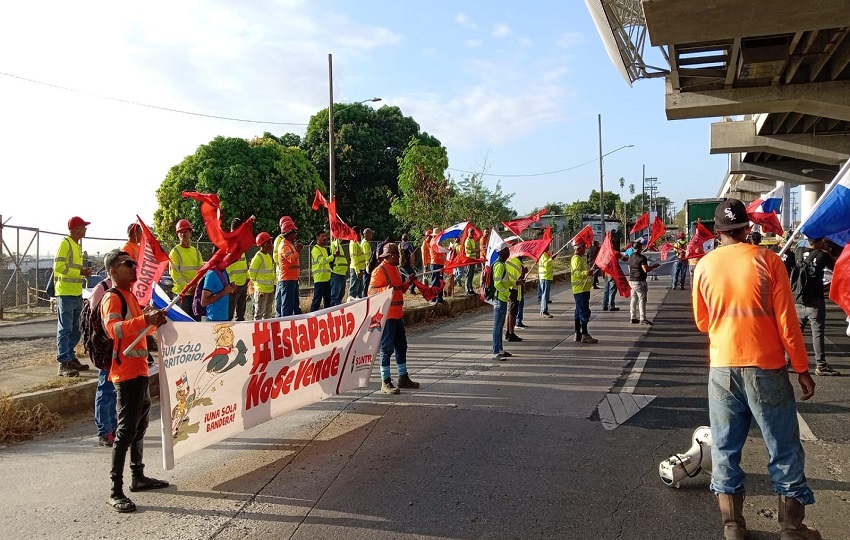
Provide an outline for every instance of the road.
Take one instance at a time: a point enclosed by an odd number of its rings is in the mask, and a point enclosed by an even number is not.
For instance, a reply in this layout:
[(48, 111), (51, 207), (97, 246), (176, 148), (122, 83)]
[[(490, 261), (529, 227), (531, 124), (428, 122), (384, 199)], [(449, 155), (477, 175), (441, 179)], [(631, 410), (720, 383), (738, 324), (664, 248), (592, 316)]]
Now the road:
[[(686, 451), (694, 428), (709, 422), (706, 407), (707, 341), (693, 326), (688, 292), (665, 290), (663, 282), (650, 282), (650, 313), (657, 323), (651, 328), (628, 324), (628, 311), (601, 313), (597, 290), (593, 297), (595, 313), (589, 329), (601, 342), (594, 346), (572, 342), (572, 300), (565, 286), (555, 288), (552, 320), (538, 319), (529, 305), (523, 342), (509, 348), (516, 355), (507, 362), (493, 362), (488, 354), (492, 314), (485, 309), (411, 332), (409, 362), (413, 378), (423, 383), (422, 389), (388, 397), (377, 392), (379, 384), (302, 409), (189, 456), (167, 472), (160, 470), (159, 411), (155, 409), (146, 441), (148, 473), (171, 481), (175, 486), (163, 491), (132, 494), (140, 509), (134, 515), (118, 515), (107, 509), (109, 451), (96, 447), (90, 420), (74, 423), (61, 433), (0, 450), (0, 491), (5, 495), (0, 516), (0, 538), (241, 538), (461, 538), (704, 539), (721, 537), (720, 519), (705, 473), (685, 482), (681, 490), (665, 487), (658, 477), (658, 463), (672, 453)], [(850, 411), (846, 377), (820, 379), (815, 401), (800, 406), (801, 414), (817, 440), (806, 442), (807, 472), (818, 499), (808, 519), (830, 539), (850, 539), (846, 518), (850, 505)], [(776, 538), (776, 501), (766, 476), (766, 455), (757, 429), (752, 431), (743, 462), (748, 471), (746, 516), (754, 539)], [(627, 388), (633, 396), (654, 396), (647, 406), (614, 429), (606, 429), (599, 403)], [(848, 370), (845, 342), (829, 327), (836, 368)], [(631, 371), (639, 357), (647, 361), (640, 375)]]
[(21, 340), (36, 339), (48, 337), (55, 337), (57, 328), (56, 317), (46, 319), (40, 319), (36, 321), (21, 323), (9, 323), (0, 325), (0, 340)]

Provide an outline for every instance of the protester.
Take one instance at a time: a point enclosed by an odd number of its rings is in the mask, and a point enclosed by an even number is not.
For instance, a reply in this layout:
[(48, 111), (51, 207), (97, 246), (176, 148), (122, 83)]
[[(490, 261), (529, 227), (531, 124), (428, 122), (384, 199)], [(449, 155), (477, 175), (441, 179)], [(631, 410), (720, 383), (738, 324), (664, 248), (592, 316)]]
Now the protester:
[[(400, 255), (401, 259), (399, 267), (403, 278), (406, 282), (409, 276), (415, 275), (415, 249), (413, 245), (409, 240), (408, 234), (403, 234), (401, 237), (401, 243), (399, 246)], [(412, 283), (409, 288), (408, 292), (415, 293), (416, 289)]]
[(761, 243), (763, 238), (761, 233), (756, 231), (755, 231), (750, 234), (750, 243), (754, 245), (759, 246)]
[(631, 287), (630, 310), (631, 324), (652, 325), (652, 322), (647, 319), (646, 314), (647, 292), (648, 292), (647, 277), (647, 273), (661, 265), (657, 263), (649, 264), (646, 256), (642, 254), (643, 248), (643, 242), (637, 241), (633, 243), (633, 253), (629, 258), (628, 264), (630, 273), (629, 276), (629, 283)]
[(688, 266), (687, 251), (687, 244), (685, 232), (680, 232), (677, 239), (673, 245), (677, 259), (675, 265), (673, 281), (671, 288), (674, 289), (678, 286), (684, 291)]
[(327, 308), (331, 306), (331, 263), (333, 258), (326, 247), (327, 241), (327, 234), (324, 230), (320, 230), (315, 233), (316, 244), (311, 248), (311, 269), (314, 285), (313, 296), (310, 307), (311, 312), (318, 311), (322, 307)]
[[(430, 251), (430, 264), (428, 269), (431, 273), (431, 280), (430, 285), (433, 287), (441, 287), (443, 279), (443, 268), (445, 267), (447, 251), (435, 242), (437, 248)], [(433, 304), (444, 303), (443, 293), (442, 289), (435, 299), (430, 302)], [(431, 233), (432, 237), (439, 235), (441, 232), (436, 226)]]
[(140, 252), (140, 244), (142, 232), (141, 225), (137, 222), (133, 222), (127, 227), (128, 240), (122, 249), (130, 255), (132, 259), (138, 261)]
[[(132, 284), (136, 281), (136, 262), (124, 251), (114, 251), (107, 255), (105, 263), (116, 292), (107, 292), (100, 303), (101, 315), (106, 333), (115, 341), (109, 377), (115, 388), (117, 407), (117, 424), (113, 447), (110, 474), (112, 486), (108, 504), (114, 511), (123, 513), (136, 511), (136, 506), (123, 492), (123, 473), (128, 448), (130, 453), (130, 466), (132, 473), (130, 492), (166, 488), (169, 482), (145, 476), (143, 459), (144, 439), (149, 422), (148, 417), (151, 405), (149, 387), (146, 340), (142, 339), (127, 353), (123, 350), (142, 332), (166, 323), (165, 311), (148, 308), (143, 312), (131, 291)], [(127, 316), (122, 315), (123, 305), (127, 305)], [(119, 293), (124, 300), (117, 298)]]
[(349, 255), (350, 261), (349, 284), (349, 292), (348, 301), (356, 300), (366, 295), (363, 286), (365, 281), (366, 265), (368, 261), (363, 251), (361, 244), (361, 231), (359, 226), (353, 226), (352, 229), (357, 236), (357, 241), (353, 240), (349, 242)]
[(300, 264), (300, 252), (303, 246), (299, 243), (293, 243), (298, 229), (293, 220), (288, 216), (283, 216), (281, 220), (281, 228), (283, 239), (279, 245), (278, 259), (279, 263), (279, 279), (275, 301), (275, 312), (278, 317), (301, 314), (299, 290)]
[(331, 299), (330, 306), (342, 305), (342, 301), (345, 294), (345, 287), (349, 264), (343, 249), (341, 239), (335, 238), (330, 241), (330, 250), (333, 261), (331, 271)]
[(490, 227), (485, 227), (482, 235), (479, 240), (479, 248), (478, 259), (486, 259), (487, 254), (487, 250), (491, 231)]
[[(469, 227), (465, 241), (463, 243), (463, 248), (465, 256), (470, 259), (475, 259), (478, 251), (474, 237), (474, 230)], [(465, 267), (466, 274), (465, 281), (466, 295), (477, 295), (473, 287), (473, 281), (477, 265), (469, 265)]]
[(271, 237), (267, 232), (261, 232), (256, 236), (255, 243), (260, 248), (251, 260), (248, 272), (249, 277), (254, 287), (254, 320), (268, 319), (272, 317), (273, 311), (275, 284), (275, 276), (274, 265), (271, 255), (273, 244)]
[(373, 229), (367, 228), (363, 230), (363, 237), (360, 244), (364, 259), (366, 262), (365, 271), (363, 275), (362, 296), (366, 296), (369, 286), (371, 275), (371, 271), (378, 265), (377, 256), (373, 257), (373, 253), (371, 243), (374, 233)]
[[(239, 259), (226, 268), (227, 275), (231, 283), (236, 286), (236, 291), (230, 295), (228, 310), (228, 320), (234, 320), (234, 314), (236, 321), (244, 321), (245, 319), (248, 285), (248, 277), (247, 273), (248, 267), (247, 257), (244, 253)], [(244, 222), (239, 218), (234, 218), (231, 223), (230, 231), (232, 232)]]
[[(94, 417), (98, 441), (98, 446), (111, 448), (114, 443), (117, 426), (116, 399), (115, 388), (109, 377), (109, 369), (98, 369), (98, 380), (94, 402)], [(85, 322), (91, 327), (87, 330), (93, 335), (97, 335), (92, 327), (96, 323), (102, 324), (102, 320), (98, 311), (104, 295), (112, 286), (112, 279), (108, 276), (94, 288), (88, 301), (90, 306), (89, 319)], [(105, 365), (99, 361), (111, 360), (111, 351), (97, 349), (84, 338), (84, 342), (95, 366)], [(104, 262), (104, 267), (108, 268), (106, 256)], [(87, 316), (86, 310), (83, 309), (83, 318)], [(95, 361), (98, 354), (104, 355)], [(88, 348), (91, 344), (92, 348)]]
[[(389, 242), (384, 244), (380, 257), (382, 261), (373, 273), (369, 290), (369, 295), (376, 294), (389, 288), (393, 290), (392, 298), (381, 335), (379, 359), (382, 383), (381, 392), (387, 394), (399, 394), (401, 388), (408, 389), (419, 389), (420, 383), (411, 380), (407, 372), (406, 357), (408, 347), (403, 316), (404, 292), (414, 279), (412, 275), (404, 283), (398, 268), (400, 261), (400, 253), (397, 245)], [(398, 387), (394, 386), (391, 377), (390, 358), (394, 351), (398, 375)]]
[(173, 282), (172, 292), (177, 295), (182, 295), (179, 304), (183, 311), (188, 314), (196, 320), (200, 320), (200, 316), (194, 314), (192, 306), (196, 284), (189, 289), (188, 285), (193, 279), (204, 263), (203, 257), (198, 249), (191, 245), (193, 229), (189, 221), (181, 218), (176, 225), (176, 230), (180, 243), (172, 249), (169, 255), (169, 272)]
[(200, 301), (201, 307), (205, 308), (205, 315), (207, 321), (225, 322), (230, 320), (229, 316), (229, 310), (230, 298), (237, 290), (237, 286), (231, 283), (228, 275), (226, 271), (216, 270), (210, 270), (204, 275)]
[[(603, 299), (602, 311), (610, 311), (615, 312), (621, 309), (615, 305), (618, 292), (616, 285), (615, 277), (605, 274), (604, 277)], [(612, 242), (612, 246), (614, 251), (614, 256), (619, 260), (627, 261), (628, 257), (620, 253), (618, 245)]]
[(801, 442), (794, 394), (786, 367), (784, 353), (788, 354), (802, 391), (801, 400), (808, 400), (814, 395), (815, 383), (808, 370), (807, 354), (794, 309), (790, 286), (781, 260), (771, 252), (745, 242), (749, 223), (745, 205), (734, 198), (718, 204), (715, 214), (715, 228), (721, 234), (721, 246), (706, 255), (696, 267), (693, 284), (693, 312), (698, 330), (708, 333), (710, 341), (710, 369), (708, 385), (712, 468), (711, 489), (717, 496), (726, 538), (743, 539), (747, 534), (743, 512), (745, 493), (745, 474), (740, 465), (743, 450), (753, 419), (758, 425), (770, 457), (768, 468), (775, 492), (779, 494), (779, 521), (782, 539), (820, 538), (819, 533), (804, 526), (805, 506), (815, 502), (804, 473), (805, 459)]
[(599, 342), (588, 333), (587, 326), (589, 322), (591, 313), (590, 306), (590, 291), (592, 287), (592, 278), (589, 273), (585, 255), (587, 246), (580, 240), (575, 246), (575, 251), (570, 264), (572, 290), (575, 301), (575, 341), (587, 344), (594, 344)]
[[(272, 254), (273, 263), (277, 273), (281, 269), (279, 258), (280, 246), (284, 239), (284, 235), (283, 232), (284, 228), (289, 228), (289, 223), (293, 221), (290, 216), (282, 216), (279, 220), (279, 226), (281, 233), (275, 237)], [(276, 282), (275, 298), (274, 303), (275, 314), (277, 317), (281, 307), (280, 303), (283, 293), (281, 289), (280, 291), (279, 283)]]
[(518, 265), (519, 271), (515, 286), (511, 289), (510, 301), (508, 307), (507, 326), (508, 332), (505, 337), (510, 342), (517, 342), (523, 340), (515, 332), (516, 327), (524, 328), (527, 326), (523, 324), (524, 302), (524, 285), (526, 280), (527, 268), (523, 265), (521, 257), (511, 257), (506, 263), (511, 271), (515, 271), (515, 266)]
[(58, 312), (57, 335), (57, 347), (58, 377), (77, 377), (80, 371), (89, 370), (88, 364), (83, 364), (76, 358), (75, 348), (80, 340), (80, 319), (82, 311), (82, 290), (92, 272), (90, 266), (84, 261), (80, 242), (85, 236), (87, 227), (90, 223), (75, 215), (68, 222), (69, 235), (62, 240), (55, 256), (53, 266), (53, 278)]
[(816, 365), (815, 374), (822, 376), (839, 376), (840, 372), (832, 368), (826, 360), (824, 336), (826, 317), (826, 306), (824, 296), (824, 272), (825, 268), (834, 269), (835, 260), (827, 249), (825, 238), (814, 238), (809, 241), (810, 247), (800, 246), (794, 252), (795, 269), (791, 273), (794, 296), (795, 308), (800, 325), (801, 331), (805, 331), (807, 324), (811, 325), (812, 340)]
[(541, 256), (538, 262), (538, 300), (540, 304), (540, 314), (542, 318), (554, 318), (548, 311), (549, 296), (552, 280), (553, 282), (553, 271), (554, 259), (557, 255), (552, 255), (550, 250), (546, 250)]
[(492, 338), (493, 359), (503, 361), (513, 355), (503, 349), (502, 330), (505, 324), (510, 296), (510, 290), (515, 286), (519, 272), (513, 273), (506, 264), (510, 253), (509, 246), (503, 242), (497, 247), (498, 259), (492, 266), (493, 283), (495, 287), (494, 308), (494, 320)]
[(600, 244), (598, 240), (593, 240), (592, 244), (587, 252), (587, 261), (592, 270), (591, 271), (593, 278), (593, 289), (599, 289), (598, 282), (600, 271), (596, 268), (594, 264), (600, 248)]

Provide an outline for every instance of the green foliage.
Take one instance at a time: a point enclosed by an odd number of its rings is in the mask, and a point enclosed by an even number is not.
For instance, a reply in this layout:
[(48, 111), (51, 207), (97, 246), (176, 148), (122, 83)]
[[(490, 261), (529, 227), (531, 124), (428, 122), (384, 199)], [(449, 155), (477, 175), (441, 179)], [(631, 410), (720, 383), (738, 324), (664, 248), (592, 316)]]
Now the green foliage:
[(228, 229), (231, 218), (255, 216), (254, 232), (267, 231), (273, 236), (279, 231), (278, 222), (281, 215), (290, 215), (299, 226), (299, 236), (306, 240), (312, 237), (314, 229), (327, 226), (327, 214), (312, 211), (310, 207), (316, 189), (325, 189), (315, 169), (301, 149), (281, 145), (280, 139), (268, 134), (249, 142), (245, 139), (217, 137), (170, 169), (156, 193), (159, 206), (154, 215), (154, 226), (165, 249), (177, 241), (174, 226), (183, 217), (191, 222), (196, 232), (205, 230), (197, 201), (181, 197), (183, 190), (218, 194), (221, 204), (224, 228)]
[[(440, 147), (439, 141), (421, 130), (413, 118), (404, 116), (398, 107), (383, 106), (377, 110), (362, 104), (334, 105), (336, 181), (335, 190), (339, 215), (350, 224), (373, 228), (380, 239), (400, 229), (400, 222), (390, 211), (391, 200), (398, 195), (399, 162), (413, 137), (425, 146)], [(325, 184), (329, 182), (328, 127), (328, 109), (322, 109), (311, 118), (301, 146), (318, 171), (320, 177)]]
[(419, 237), (425, 229), (435, 226), (444, 226), (447, 218), (444, 205), (434, 204), (435, 201), (450, 201), (455, 194), (451, 184), (445, 177), (445, 172), (448, 166), (448, 159), (446, 150), (443, 146), (437, 147), (426, 146), (412, 138), (403, 156), (399, 161), (398, 195), (389, 194), (392, 200), (389, 212), (401, 222), (404, 229)]
[(494, 189), (490, 189), (484, 184), (482, 175), (474, 174), (454, 183), (455, 189), (455, 195), (447, 207), (447, 214), (446, 225), (468, 220), (483, 230), (484, 227), (493, 226), (516, 217), (516, 211), (509, 206), (514, 194), (506, 194), (502, 192), (501, 183), (497, 182)]

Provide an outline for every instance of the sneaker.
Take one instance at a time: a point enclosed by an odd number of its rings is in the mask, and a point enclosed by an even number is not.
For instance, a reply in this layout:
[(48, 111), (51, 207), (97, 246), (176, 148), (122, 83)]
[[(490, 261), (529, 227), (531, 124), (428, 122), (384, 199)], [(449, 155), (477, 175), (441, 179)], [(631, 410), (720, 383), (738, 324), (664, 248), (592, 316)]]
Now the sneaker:
[(640, 323), (641, 325), (650, 326), (653, 324), (651, 321), (647, 320), (641, 320)]
[(390, 394), (392, 395), (400, 393), (400, 390), (393, 385), (391, 379), (386, 379), (382, 381), (381, 392), (385, 394)]
[(618, 307), (610, 307), (609, 310), (613, 312), (620, 311), (620, 308)]
[(815, 373), (820, 376), (840, 376), (840, 372), (834, 369), (828, 364), (824, 364), (823, 366), (816, 368)]
[(595, 344), (599, 341), (588, 334), (584, 334), (581, 340), (581, 343), (588, 344)]
[(527, 328), (527, 325), (523, 325), (525, 324), (521, 322), (517, 322), (515, 325), (515, 326), (523, 328)]
[(553, 315), (552, 315), (548, 313), (542, 313), (541, 316), (543, 318), (554, 318)]
[(495, 361), (503, 361), (507, 360), (508, 357), (506, 356), (502, 353), (498, 353), (498, 354), (493, 355), (492, 359)]
[(420, 389), (420, 383), (411, 380), (408, 374), (403, 375), (399, 376), (398, 383), (398, 388), (413, 389)]
[(639, 320), (637, 319), (631, 319), (630, 322), (632, 324), (638, 324), (639, 322)]
[(59, 366), (57, 375), (60, 377), (78, 377), (79, 373), (78, 371), (69, 367), (69, 363), (60, 363)]
[(510, 353), (504, 350), (503, 350), (498, 354), (505, 358), (508, 358), (513, 356), (512, 353)]
[(511, 334), (505, 339), (509, 342), (520, 342), (524, 340), (515, 334)]
[(82, 364), (78, 359), (74, 358), (66, 364), (73, 370), (81, 371), (85, 371), (89, 369), (89, 364)]
[(107, 433), (106, 435), (98, 437), (98, 446), (105, 447), (112, 447), (114, 443), (115, 438), (113, 433)]

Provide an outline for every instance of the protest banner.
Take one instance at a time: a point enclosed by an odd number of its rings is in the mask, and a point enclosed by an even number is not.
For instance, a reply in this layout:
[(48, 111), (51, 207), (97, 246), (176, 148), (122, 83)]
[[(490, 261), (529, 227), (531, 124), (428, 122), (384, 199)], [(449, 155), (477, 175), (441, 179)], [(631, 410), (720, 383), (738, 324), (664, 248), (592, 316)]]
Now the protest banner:
[(171, 469), (177, 459), (284, 414), (327, 398), (368, 384), (374, 359), (379, 349), (381, 334), (392, 297), (392, 289), (351, 303), (303, 315), (246, 322), (173, 322), (160, 327), (158, 334), (161, 359), (159, 377), (162, 414), (162, 438), (164, 468)]

